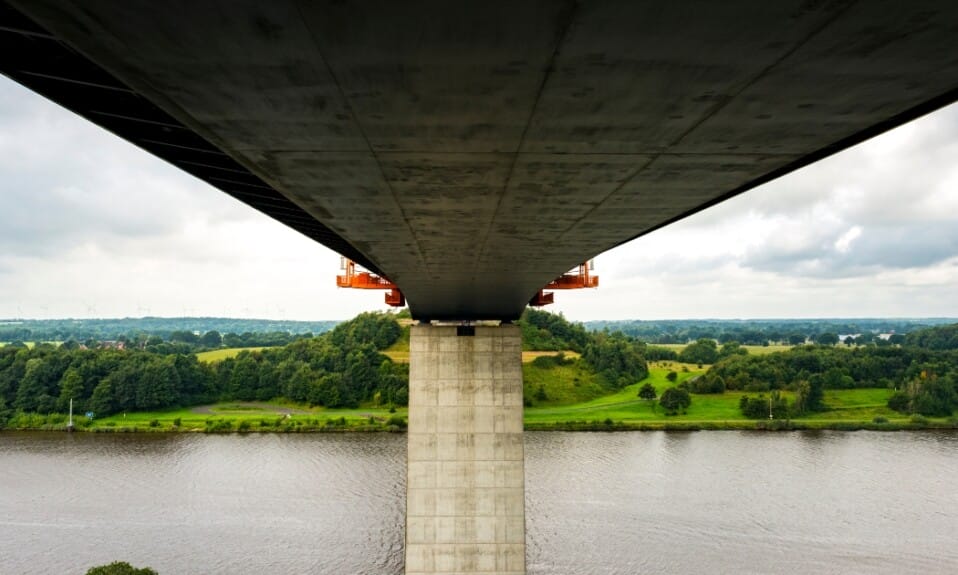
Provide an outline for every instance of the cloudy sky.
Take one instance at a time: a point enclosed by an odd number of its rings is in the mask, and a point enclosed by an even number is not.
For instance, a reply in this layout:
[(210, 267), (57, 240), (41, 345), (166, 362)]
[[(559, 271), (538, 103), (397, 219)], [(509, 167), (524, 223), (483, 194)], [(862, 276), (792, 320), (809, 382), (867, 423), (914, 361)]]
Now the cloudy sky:
[[(334, 288), (338, 255), (0, 76), (0, 318), (102, 317), (203, 315), (295, 319), (344, 319), (364, 310), (383, 309), (382, 294)], [(958, 105), (952, 106), (600, 256), (595, 262), (603, 285), (598, 291), (560, 292), (552, 309), (576, 320), (610, 319), (814, 317), (958, 317)]]

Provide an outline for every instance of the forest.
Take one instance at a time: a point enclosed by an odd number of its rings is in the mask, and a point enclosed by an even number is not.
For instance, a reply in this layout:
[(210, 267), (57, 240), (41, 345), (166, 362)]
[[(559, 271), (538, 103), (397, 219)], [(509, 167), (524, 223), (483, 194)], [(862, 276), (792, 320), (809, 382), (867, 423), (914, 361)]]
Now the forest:
[[(199, 361), (196, 351), (246, 343), (242, 338), (231, 339), (214, 330), (199, 334), (183, 330), (170, 331), (166, 340), (156, 335), (132, 334), (127, 348), (85, 346), (72, 340), (61, 344), (11, 344), (0, 348), (0, 426), (15, 415), (65, 413), (72, 397), (76, 413), (92, 412), (94, 417), (234, 401), (281, 401), (331, 408), (404, 406), (408, 400), (408, 365), (394, 360), (384, 352), (408, 338), (408, 329), (398, 321), (409, 317), (405, 314), (364, 313), (317, 336), (298, 335), (284, 345), (244, 350), (219, 361)], [(825, 390), (872, 388), (894, 391), (887, 406), (906, 415), (948, 416), (958, 407), (958, 325), (942, 325), (913, 331), (894, 344), (886, 341), (837, 346), (832, 339), (820, 344), (804, 344), (771, 353), (754, 354), (738, 342), (701, 338), (680, 349), (651, 344), (619, 331), (591, 331), (556, 314), (529, 309), (519, 322), (526, 350), (574, 352), (580, 359), (536, 357), (535, 366), (573, 361), (610, 396), (627, 387), (650, 379), (649, 362), (678, 362), (699, 369), (673, 385), (696, 396), (731, 393), (747, 417), (800, 417), (827, 409), (823, 399)], [(540, 383), (537, 394), (529, 393), (533, 402), (546, 399)]]
[(861, 336), (861, 344), (876, 342), (881, 334), (904, 336), (911, 332), (942, 324), (953, 323), (953, 319), (934, 318), (908, 319), (867, 318), (863, 319), (772, 319), (750, 320), (637, 320), (589, 321), (584, 323), (585, 328), (594, 331), (606, 330), (625, 334), (653, 344), (683, 344), (702, 339), (713, 339), (720, 343), (734, 341), (744, 345), (786, 344), (795, 345), (817, 340), (824, 334), (840, 335), (855, 334)]
[[(104, 319), (14, 319), (0, 320), (0, 342), (11, 342), (50, 341), (64, 342), (72, 340), (78, 342), (112, 340), (134, 341), (138, 338), (154, 336), (167, 341), (173, 333), (215, 332), (244, 339), (248, 345), (283, 345), (290, 342), (292, 334), (312, 335), (324, 333), (334, 327), (339, 321), (306, 321), (197, 317), (163, 318), (159, 316), (138, 318)], [(263, 334), (273, 334), (264, 339)]]
[[(827, 409), (823, 402), (824, 390), (878, 388), (895, 390), (887, 405), (898, 412), (926, 416), (950, 416), (958, 406), (958, 324), (928, 328), (910, 333), (902, 345), (882, 346), (873, 344), (852, 347), (831, 345), (801, 345), (782, 352), (760, 355), (751, 355), (729, 343), (717, 351), (722, 356), (704, 375), (689, 382), (687, 386), (692, 393), (707, 394), (741, 391), (770, 394), (770, 398), (742, 398), (741, 409), (749, 417), (765, 417), (770, 403), (784, 416), (797, 416)], [(716, 348), (713, 340), (700, 340), (682, 352), (694, 346)], [(782, 392), (789, 392), (794, 399), (789, 403)], [(761, 408), (749, 404), (750, 399), (760, 404)]]
[[(134, 336), (130, 341), (141, 343), (124, 349), (85, 347), (76, 343), (24, 345), (8, 345), (0, 348), (0, 425), (14, 413), (65, 413), (72, 397), (76, 413), (92, 412), (96, 418), (116, 413), (198, 405), (223, 401), (263, 401), (277, 399), (332, 408), (352, 408), (363, 404), (403, 406), (408, 402), (408, 364), (394, 362), (382, 352), (404, 335), (396, 314), (364, 313), (317, 337), (300, 337), (286, 345), (246, 351), (218, 362), (199, 362), (194, 351), (229, 343), (215, 331), (199, 335), (189, 332), (171, 332), (169, 342), (155, 336)], [(548, 349), (580, 351), (586, 363), (599, 374), (611, 391), (644, 378), (648, 374), (642, 343), (621, 334), (591, 333), (557, 315), (531, 310), (518, 322), (533, 344)]]
[(13, 411), (41, 413), (64, 412), (73, 397), (75, 411), (103, 416), (119, 412), (148, 410), (174, 406), (185, 406), (227, 400), (264, 400), (279, 397), (333, 407), (355, 406), (362, 401), (377, 399), (384, 402), (402, 404), (407, 400), (407, 366), (394, 363), (379, 352), (399, 337), (401, 330), (394, 317), (384, 314), (364, 314), (318, 337), (299, 339), (285, 346), (242, 352), (236, 356), (217, 363), (201, 363), (191, 351), (183, 353), (154, 352), (149, 344), (143, 348), (116, 349), (106, 348), (84, 349), (77, 346), (38, 344), (32, 348), (10, 345), (0, 348), (0, 419)]

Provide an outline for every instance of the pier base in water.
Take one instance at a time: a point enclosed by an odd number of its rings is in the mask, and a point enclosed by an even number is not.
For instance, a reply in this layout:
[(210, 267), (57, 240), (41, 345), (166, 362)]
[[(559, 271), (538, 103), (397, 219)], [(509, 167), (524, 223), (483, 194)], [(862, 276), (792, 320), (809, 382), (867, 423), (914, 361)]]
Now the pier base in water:
[(515, 325), (465, 327), (417, 325), (411, 327), (405, 570), (406, 575), (482, 573), (500, 575), (525, 575), (523, 408), (520, 329)]

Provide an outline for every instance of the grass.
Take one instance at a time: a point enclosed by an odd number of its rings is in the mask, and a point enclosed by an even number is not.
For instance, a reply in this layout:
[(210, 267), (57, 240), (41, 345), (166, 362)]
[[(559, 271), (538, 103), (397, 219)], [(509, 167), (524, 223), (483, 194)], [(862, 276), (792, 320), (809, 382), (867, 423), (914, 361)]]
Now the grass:
[[(31, 349), (35, 347), (37, 342), (31, 341), (23, 342), (27, 348)], [(61, 345), (64, 342), (58, 341), (46, 341), (40, 343), (48, 343), (57, 346)], [(0, 347), (3, 347), (14, 342), (0, 342)]]
[(390, 413), (387, 407), (366, 407), (355, 409), (332, 409), (280, 402), (222, 402), (208, 406), (141, 412), (122, 413), (88, 422), (82, 418), (79, 422), (80, 428), (95, 431), (131, 432), (135, 431), (184, 432), (225, 431), (334, 431), (347, 430), (366, 431), (389, 430), (389, 419), (395, 417), (407, 419), (407, 408), (397, 408), (395, 413)]
[[(570, 358), (579, 358), (579, 353), (572, 351), (557, 352), (551, 351), (522, 351), (522, 363), (530, 363), (536, 358), (542, 356), (555, 356), (561, 353)], [(397, 363), (409, 363), (410, 359), (410, 353), (408, 349), (408, 342), (406, 342), (406, 350), (394, 345), (381, 352)]]
[[(549, 368), (543, 368), (531, 363), (534, 357), (527, 361), (524, 356), (523, 362), (524, 399), (527, 405), (550, 406), (584, 403), (609, 393), (601, 384), (597, 375), (590, 370), (581, 361), (575, 361)], [(547, 399), (537, 399), (540, 388)]]
[(219, 362), (229, 358), (233, 358), (243, 351), (258, 351), (266, 348), (263, 347), (238, 347), (236, 348), (226, 348), (197, 353), (196, 356), (199, 361), (209, 363)]
[[(739, 400), (744, 395), (756, 395), (755, 393), (729, 392), (722, 394), (692, 395), (692, 404), (686, 413), (668, 417), (655, 403), (642, 400), (637, 397), (638, 389), (646, 382), (653, 384), (659, 395), (666, 389), (704, 372), (706, 368), (672, 362), (657, 362), (650, 365), (650, 376), (644, 381), (630, 385), (614, 393), (597, 397), (579, 403), (555, 401), (551, 404), (543, 401), (525, 409), (525, 420), (527, 429), (603, 429), (607, 420), (611, 420), (614, 428), (632, 429), (639, 428), (740, 428), (749, 429), (766, 426), (769, 422), (749, 420), (742, 415), (739, 409)], [(884, 389), (853, 389), (849, 390), (828, 390), (824, 400), (830, 410), (791, 420), (793, 425), (812, 428), (824, 427), (879, 428), (912, 427), (908, 417), (888, 409), (886, 403), (892, 391)], [(889, 420), (885, 427), (871, 424), (877, 416)], [(667, 381), (666, 376), (669, 371), (675, 371), (678, 375), (676, 382)], [(930, 422), (934, 425), (945, 425), (943, 420)], [(784, 391), (783, 396), (792, 400), (792, 394)]]
[[(667, 361), (650, 363), (650, 377), (611, 393), (579, 360), (560, 365), (548, 368), (526, 362), (523, 366), (526, 429), (594, 430), (633, 429), (874, 429), (888, 430), (956, 427), (956, 418), (928, 418), (927, 422), (917, 422), (886, 407), (886, 402), (893, 391), (885, 389), (826, 390), (825, 401), (830, 410), (787, 421), (749, 420), (742, 415), (738, 406), (743, 392), (692, 396), (692, 405), (685, 414), (667, 416), (656, 403), (637, 398), (638, 388), (650, 382), (658, 393), (705, 372), (707, 368)], [(277, 400), (269, 402), (223, 402), (208, 406), (119, 414), (89, 422), (81, 418), (78, 423), (81, 430), (114, 432), (151, 431), (225, 432), (246, 431), (297, 432), (304, 431), (398, 431), (395, 418), (408, 419), (408, 409), (398, 407), (394, 415), (384, 406), (364, 406), (357, 409), (329, 409)], [(63, 429), (64, 415), (28, 416), (21, 423), (10, 428), (33, 429)], [(678, 374), (675, 383), (666, 378), (671, 370)], [(543, 400), (537, 393), (540, 386), (547, 397)]]
[[(768, 346), (752, 345), (742, 345), (741, 347), (747, 350), (749, 354), (758, 355), (764, 355), (772, 353), (786, 351), (795, 347), (790, 345), (774, 344)], [(679, 353), (686, 348), (688, 344), (649, 344), (653, 346), (667, 348)], [(720, 344), (718, 348), (722, 348)]]

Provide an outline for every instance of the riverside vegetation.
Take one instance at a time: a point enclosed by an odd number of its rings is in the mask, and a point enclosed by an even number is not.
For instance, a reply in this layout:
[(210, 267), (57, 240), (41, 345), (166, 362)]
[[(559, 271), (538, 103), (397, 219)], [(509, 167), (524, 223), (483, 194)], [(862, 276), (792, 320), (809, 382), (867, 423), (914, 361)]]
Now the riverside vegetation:
[[(737, 342), (702, 338), (687, 345), (651, 345), (622, 332), (590, 331), (555, 314), (529, 309), (519, 323), (523, 333), (525, 418), (527, 429), (620, 429), (801, 428), (876, 429), (958, 427), (953, 414), (958, 404), (958, 325), (943, 325), (911, 332), (894, 344), (873, 339), (856, 346), (836, 345), (829, 336), (820, 344), (772, 347), (765, 341), (760, 353)], [(405, 426), (408, 391), (408, 314), (365, 313), (317, 337), (300, 337), (281, 347), (227, 348), (218, 333), (177, 337), (175, 344), (153, 335), (128, 338), (137, 344), (125, 349), (90, 349), (76, 343), (24, 345), (11, 344), (0, 348), (0, 427), (11, 429), (65, 429), (67, 405), (73, 397), (78, 429), (94, 431), (281, 431), (400, 430)]]

